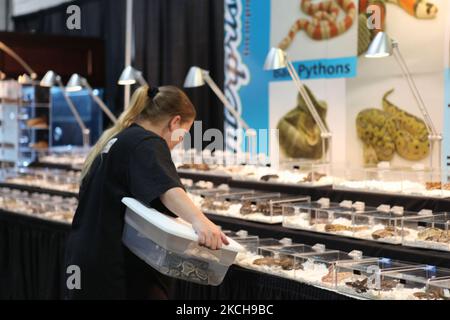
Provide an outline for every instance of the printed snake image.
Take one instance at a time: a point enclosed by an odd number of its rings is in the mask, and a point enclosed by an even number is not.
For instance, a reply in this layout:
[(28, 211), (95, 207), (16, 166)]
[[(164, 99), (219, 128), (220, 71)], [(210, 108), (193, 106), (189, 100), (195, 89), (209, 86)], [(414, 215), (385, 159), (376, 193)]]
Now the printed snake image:
[[(288, 112), (278, 123), (280, 147), (285, 155), (292, 158), (315, 159), (320, 159), (322, 156), (322, 142), (320, 130), (313, 118), (302, 96), (298, 94), (296, 107)], [(327, 102), (323, 101), (318, 101), (309, 88), (305, 84), (305, 88), (313, 104), (326, 126)]]
[(375, 164), (381, 161), (390, 161), (396, 152), (403, 158), (408, 160), (415, 161), (422, 160), (428, 156), (430, 149), (428, 137), (429, 134), (424, 121), (415, 116), (408, 113), (396, 106), (388, 100), (388, 96), (395, 90), (392, 89), (385, 94), (383, 98), (383, 110), (372, 108), (362, 110), (357, 116), (356, 123), (357, 133), (364, 145), (364, 162), (367, 164)]
[[(418, 19), (435, 19), (438, 13), (438, 9), (436, 5), (426, 0), (359, 0), (358, 34), (358, 55), (360, 55), (366, 51), (371, 41), (379, 31), (385, 31), (386, 29), (385, 23), (386, 17), (386, 3), (397, 5), (410, 15)], [(367, 12), (368, 6), (375, 6), (379, 8), (381, 15), (381, 26), (372, 30), (369, 29), (367, 22), (372, 12)]]
[[(333, 38), (342, 34), (348, 30), (352, 26), (356, 16), (356, 7), (353, 0), (332, 0), (315, 3), (311, 0), (302, 0), (300, 6), (302, 11), (311, 17), (311, 19), (298, 19), (293, 25), (289, 31), (288, 35), (280, 42), (279, 47), (284, 50), (290, 47), (296, 35), (300, 30), (304, 30), (309, 37), (315, 40), (323, 40)], [(343, 10), (346, 14), (344, 18), (339, 20), (337, 19), (341, 10)]]

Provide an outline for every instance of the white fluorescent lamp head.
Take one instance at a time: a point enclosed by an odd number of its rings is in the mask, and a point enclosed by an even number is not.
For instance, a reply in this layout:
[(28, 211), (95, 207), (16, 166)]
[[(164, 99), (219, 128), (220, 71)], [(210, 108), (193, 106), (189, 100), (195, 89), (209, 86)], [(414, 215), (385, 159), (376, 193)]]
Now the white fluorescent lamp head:
[(387, 33), (383, 32), (379, 32), (371, 43), (365, 56), (367, 58), (384, 58), (393, 55), (399, 65), (403, 75), (407, 81), (409, 87), (420, 110), (429, 133), (429, 138), (431, 142), (430, 160), (432, 167), (433, 161), (433, 146), (435, 142), (438, 142), (439, 152), (439, 162), (441, 158), (442, 139), (442, 135), (438, 133), (430, 116), (428, 110), (418, 89), (409, 69), (407, 64), (400, 51), (398, 42), (391, 39)]
[(109, 117), (113, 124), (117, 124), (117, 119), (102, 100), (98, 96), (94, 94), (92, 88), (86, 79), (78, 74), (74, 73), (70, 78), (66, 86), (66, 92), (74, 92), (82, 90), (84, 86), (88, 90), (89, 94), (92, 98), (99, 106), (104, 113)]
[(2, 41), (0, 41), (0, 50), (3, 51), (15, 60), (25, 69), (29, 76), (33, 80), (37, 78), (37, 75), (27, 63), (16, 53)]
[(60, 88), (64, 98), (76, 120), (82, 132), (83, 138), (83, 145), (85, 148), (89, 148), (90, 142), (90, 130), (86, 126), (83, 121), (80, 115), (72, 101), (67, 94), (61, 79), (61, 77), (54, 72), (50, 70), (45, 75), (40, 82), (40, 85), (44, 87), (52, 87), (56, 84)]
[(119, 85), (132, 85), (138, 82), (141, 86), (148, 85), (147, 81), (143, 78), (142, 73), (142, 72), (137, 70), (131, 66), (127, 66), (122, 72), (118, 82)]
[[(190, 88), (199, 87), (207, 84), (221, 101), (227, 110), (233, 115), (236, 120), (245, 130), (249, 131), (250, 127), (248, 125), (241, 116), (226, 98), (224, 94), (210, 76), (208, 71), (200, 68), (196, 66), (192, 66), (189, 71), (185, 79), (184, 86), (186, 88)], [(252, 129), (248, 134), (253, 133)]]

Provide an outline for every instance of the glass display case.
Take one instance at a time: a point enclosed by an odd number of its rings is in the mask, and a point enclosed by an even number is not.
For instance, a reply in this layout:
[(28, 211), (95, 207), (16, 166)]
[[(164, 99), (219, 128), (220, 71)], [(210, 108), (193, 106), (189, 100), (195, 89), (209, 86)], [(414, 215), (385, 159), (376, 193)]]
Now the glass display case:
[(404, 219), (402, 222), (402, 229), (403, 235), (402, 244), (406, 246), (416, 247), (430, 249), (446, 251), (450, 251), (450, 213), (439, 213), (432, 215), (421, 215), (417, 217), (409, 219)]
[(414, 264), (386, 258), (372, 258), (359, 261), (341, 262), (336, 265), (336, 272), (342, 276), (340, 278), (336, 277), (335, 280), (335, 287), (338, 292), (360, 298), (369, 299), (380, 299), (385, 292), (394, 290), (397, 286), (397, 283), (390, 281), (382, 276), (384, 272), (394, 271), (419, 269), (425, 267), (424, 265)]
[(56, 165), (60, 165), (70, 167), (76, 170), (81, 170), (83, 166), (85, 160), (89, 151), (82, 147), (67, 145), (68, 146), (54, 147), (51, 148), (47, 151), (40, 152), (39, 157), (39, 162), (43, 165), (49, 165), (51, 166)]

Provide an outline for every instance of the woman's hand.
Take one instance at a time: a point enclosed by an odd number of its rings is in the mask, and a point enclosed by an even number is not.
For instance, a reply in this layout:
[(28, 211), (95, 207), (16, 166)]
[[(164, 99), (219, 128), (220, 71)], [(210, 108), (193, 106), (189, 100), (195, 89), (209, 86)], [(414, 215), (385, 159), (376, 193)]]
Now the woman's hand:
[(164, 193), (160, 198), (163, 204), (171, 211), (186, 221), (192, 224), (193, 227), (199, 238), (199, 244), (203, 245), (213, 250), (220, 249), (223, 244), (228, 245), (229, 243), (226, 236), (221, 232), (220, 228), (213, 223), (204, 215), (200, 209), (195, 206), (195, 205), (182, 188), (173, 188)]
[(229, 243), (226, 236), (223, 233), (220, 228), (213, 223), (205, 217), (201, 217), (193, 221), (192, 225), (199, 238), (199, 244), (207, 247), (213, 250), (217, 250), (221, 248), (223, 244), (228, 245)]

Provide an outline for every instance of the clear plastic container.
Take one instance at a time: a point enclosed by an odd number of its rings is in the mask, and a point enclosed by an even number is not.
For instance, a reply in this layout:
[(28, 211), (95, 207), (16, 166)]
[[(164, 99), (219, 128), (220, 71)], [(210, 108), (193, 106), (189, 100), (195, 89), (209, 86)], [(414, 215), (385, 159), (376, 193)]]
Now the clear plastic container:
[(230, 244), (219, 250), (211, 250), (199, 245), (197, 236), (191, 226), (176, 219), (164, 215), (151, 208), (145, 206), (134, 199), (126, 198), (121, 200), (127, 207), (122, 241), (132, 252), (158, 271), (169, 276), (206, 285), (220, 285), (229, 267), (234, 261), (238, 253), (244, 249), (235, 240), (229, 239)]
[(336, 250), (332, 250), (319, 253), (309, 253), (296, 255), (296, 262), (303, 267), (296, 272), (296, 278), (301, 281), (323, 287), (330, 288), (334, 288), (336, 281), (341, 280), (343, 276), (337, 272), (337, 264), (352, 261), (361, 261), (368, 258), (363, 256), (362, 252), (356, 250), (349, 253)]
[(430, 283), (436, 281), (445, 280), (450, 278), (450, 269), (441, 268), (434, 266), (423, 266), (425, 267), (397, 270), (391, 270), (381, 273), (379, 281), (382, 282), (388, 283), (392, 290), (380, 291), (380, 299), (398, 300), (417, 299), (424, 300), (439, 300), (445, 298), (434, 292), (430, 291)]
[(282, 223), (283, 219), (282, 211), (283, 205), (290, 203), (306, 202), (310, 202), (310, 196), (295, 196), (276, 193), (267, 193), (269, 194), (246, 195), (237, 200), (236, 206), (228, 212), (228, 216), (237, 218), (247, 220), (271, 224), (275, 224)]
[[(411, 218), (418, 217), (419, 213), (411, 211), (405, 211), (403, 207), (391, 207), (387, 205), (381, 205), (374, 211), (361, 214), (355, 214), (353, 218), (353, 225), (355, 230), (353, 237), (362, 239), (373, 240), (381, 242), (396, 244), (401, 244), (403, 235), (409, 233), (402, 230), (402, 220)], [(422, 214), (426, 214), (425, 210)]]
[(440, 214), (429, 215), (422, 215), (414, 218), (402, 220), (402, 230), (403, 234), (402, 243), (404, 246), (408, 246), (422, 248), (446, 251), (450, 251), (450, 213), (438, 213)]
[(339, 207), (339, 203), (335, 203), (331, 202), (328, 198), (321, 198), (319, 200), (307, 203), (303, 202), (299, 202), (291, 203), (283, 205), (282, 211), (283, 213), (283, 227), (295, 229), (308, 230), (316, 230), (316, 226), (324, 225), (328, 223), (328, 216), (325, 220), (321, 220), (317, 215), (317, 210), (331, 210), (335, 208)]
[(340, 276), (336, 278), (335, 287), (338, 292), (361, 298), (370, 299), (380, 299), (384, 292), (393, 290), (398, 285), (383, 278), (382, 273), (395, 270), (411, 270), (417, 268), (422, 268), (426, 266), (422, 265), (384, 258), (372, 258), (359, 261), (345, 262), (341, 262), (336, 265), (336, 271)]

